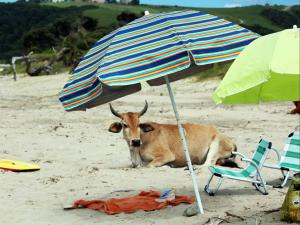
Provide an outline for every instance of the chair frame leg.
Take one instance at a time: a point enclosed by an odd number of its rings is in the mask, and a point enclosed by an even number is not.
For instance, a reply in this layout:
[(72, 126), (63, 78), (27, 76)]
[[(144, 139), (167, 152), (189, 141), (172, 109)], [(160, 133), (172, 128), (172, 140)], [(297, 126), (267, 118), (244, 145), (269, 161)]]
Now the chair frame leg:
[(287, 182), (289, 178), (290, 172), (290, 171), (289, 169), (285, 175), (284, 170), (281, 170), (282, 173), (284, 178), (283, 182), (280, 184), (280, 187), (283, 188)]
[(259, 183), (255, 182), (253, 182), (254, 185), (257, 191), (258, 191), (264, 195), (268, 195), (268, 193), (267, 189), (265, 185), (265, 182), (262, 177), (259, 170), (258, 169), (256, 176), (256, 181), (259, 181)]
[(220, 187), (223, 181), (223, 177), (219, 176), (216, 177), (219, 177), (219, 180), (217, 185), (215, 189), (210, 189), (210, 186), (209, 188), (211, 181), (212, 181), (214, 176), (216, 175), (214, 174), (212, 174), (209, 179), (207, 184), (204, 189), (205, 192), (211, 196), (214, 196), (216, 194)]
[(286, 184), (290, 176), (289, 176), (291, 171), (289, 170), (281, 169), (281, 172), (283, 176), (283, 180), (281, 184), (277, 185), (273, 185), (273, 188), (283, 188)]

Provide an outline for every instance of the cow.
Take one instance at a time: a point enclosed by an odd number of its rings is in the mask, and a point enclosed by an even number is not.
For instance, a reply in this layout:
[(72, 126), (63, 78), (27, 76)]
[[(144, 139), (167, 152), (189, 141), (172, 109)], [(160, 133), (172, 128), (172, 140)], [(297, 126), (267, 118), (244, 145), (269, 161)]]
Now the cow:
[[(140, 123), (140, 119), (146, 112), (148, 108), (147, 100), (143, 109), (139, 112), (133, 112), (119, 113), (110, 105), (110, 109), (112, 114), (121, 119), (121, 121), (112, 123), (109, 128), (109, 132), (118, 133), (123, 129), (123, 136), (129, 146), (132, 165), (132, 167), (146, 166), (149, 167), (159, 167), (164, 165), (168, 165), (172, 167), (183, 167), (187, 165), (180, 138), (178, 126), (173, 124), (164, 124), (152, 122)], [(232, 167), (238, 167), (234, 160), (233, 151), (236, 151), (236, 146), (231, 139), (221, 133), (215, 128), (213, 126), (200, 124), (183, 124), (191, 158), (192, 164), (197, 165), (202, 165), (206, 167), (213, 165), (220, 165)]]

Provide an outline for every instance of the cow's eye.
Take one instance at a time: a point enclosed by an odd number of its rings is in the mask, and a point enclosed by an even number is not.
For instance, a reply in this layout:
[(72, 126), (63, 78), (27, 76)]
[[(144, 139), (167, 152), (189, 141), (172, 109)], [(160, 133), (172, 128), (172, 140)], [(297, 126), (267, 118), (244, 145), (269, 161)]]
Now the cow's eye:
[(123, 127), (126, 128), (128, 127), (127, 124), (123, 124)]

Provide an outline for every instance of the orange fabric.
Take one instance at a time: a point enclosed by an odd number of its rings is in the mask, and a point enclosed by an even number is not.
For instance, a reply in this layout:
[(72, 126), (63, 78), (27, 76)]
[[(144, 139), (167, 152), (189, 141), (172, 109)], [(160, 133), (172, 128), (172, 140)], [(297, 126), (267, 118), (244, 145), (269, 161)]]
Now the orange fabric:
[(117, 199), (116, 198), (112, 198), (105, 201), (103, 200), (79, 200), (74, 202), (73, 207), (74, 208), (82, 207), (91, 209), (104, 212), (110, 215), (124, 212), (125, 213), (130, 213), (135, 212), (139, 210), (150, 211), (164, 208), (168, 205), (174, 206), (182, 203), (186, 203), (190, 204), (194, 202), (194, 198), (186, 196), (176, 196), (174, 200), (170, 201), (157, 202), (155, 199), (160, 197), (161, 193), (156, 191), (152, 191), (146, 192), (144, 191), (139, 194), (135, 196)]

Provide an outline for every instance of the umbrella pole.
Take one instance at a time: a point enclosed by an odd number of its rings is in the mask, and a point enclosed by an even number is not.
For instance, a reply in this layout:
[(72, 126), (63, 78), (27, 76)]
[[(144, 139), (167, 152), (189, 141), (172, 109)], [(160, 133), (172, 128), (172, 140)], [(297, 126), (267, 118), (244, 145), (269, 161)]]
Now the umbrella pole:
[(178, 127), (181, 139), (183, 150), (185, 154), (186, 159), (189, 171), (192, 178), (192, 181), (196, 198), (199, 211), (202, 215), (204, 213), (202, 204), (199, 192), (199, 190), (195, 176), (194, 170), (192, 164), (190, 157), (184, 129), (180, 121), (178, 113), (177, 108), (172, 90), (170, 84), (168, 77), (169, 76), (165, 76), (165, 80), (167, 85), (168, 90), (172, 105), (175, 115), (177, 122)]

